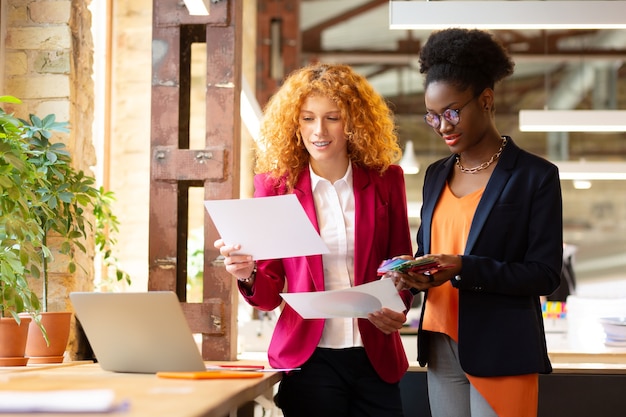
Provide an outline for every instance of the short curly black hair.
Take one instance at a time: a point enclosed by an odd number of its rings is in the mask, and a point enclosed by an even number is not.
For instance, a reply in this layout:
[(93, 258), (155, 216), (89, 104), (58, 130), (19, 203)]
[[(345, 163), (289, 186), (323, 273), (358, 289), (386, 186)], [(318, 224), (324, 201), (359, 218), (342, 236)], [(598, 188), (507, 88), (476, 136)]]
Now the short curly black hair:
[(436, 81), (442, 81), (454, 85), (462, 91), (472, 86), (474, 94), (478, 95), (486, 88), (493, 88), (497, 82), (513, 73), (514, 63), (503, 45), (489, 32), (476, 29), (451, 28), (433, 32), (419, 53), (420, 72), (427, 74), (424, 83), (425, 87)]

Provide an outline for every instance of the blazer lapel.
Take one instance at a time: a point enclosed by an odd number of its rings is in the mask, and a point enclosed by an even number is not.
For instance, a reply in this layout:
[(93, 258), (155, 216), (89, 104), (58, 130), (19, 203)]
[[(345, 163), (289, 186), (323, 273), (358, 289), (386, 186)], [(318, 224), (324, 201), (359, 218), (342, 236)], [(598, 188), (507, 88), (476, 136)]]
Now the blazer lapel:
[(354, 285), (358, 285), (364, 283), (365, 273), (367, 266), (367, 256), (372, 253), (372, 246), (375, 238), (374, 234), (375, 214), (375, 187), (371, 186), (370, 177), (366, 171), (353, 164), (353, 186), (355, 202), (355, 220), (354, 281)]
[[(300, 176), (294, 188), (294, 192), (309, 219), (318, 233), (320, 232), (316, 212), (311, 183), (310, 172), (307, 167)], [(324, 281), (322, 255), (311, 255), (304, 258), (308, 266), (309, 276), (313, 283), (317, 291), (324, 291)]]
[(492, 174), (477, 208), (473, 219), (465, 249), (465, 254), (470, 254), (474, 245), (487, 218), (502, 192), (511, 175), (512, 169), (518, 154), (519, 148), (507, 137), (508, 142)]
[(309, 168), (307, 168), (301, 174), (294, 188), (293, 192), (298, 199), (308, 217), (318, 233), (319, 233), (319, 228), (313, 195)]

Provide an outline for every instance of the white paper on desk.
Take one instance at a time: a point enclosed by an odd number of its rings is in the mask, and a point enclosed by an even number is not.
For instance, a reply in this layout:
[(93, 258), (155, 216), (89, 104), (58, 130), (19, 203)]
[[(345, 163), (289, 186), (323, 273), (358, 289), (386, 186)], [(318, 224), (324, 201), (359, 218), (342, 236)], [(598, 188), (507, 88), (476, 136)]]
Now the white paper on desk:
[(205, 201), (205, 206), (221, 237), (228, 244), (241, 244), (241, 249), (238, 253), (250, 255), (256, 260), (284, 258), (329, 253), (328, 249), (310, 221), (295, 194), (246, 199), (210, 200)]
[(369, 313), (380, 310), (383, 306), (398, 312), (404, 311), (406, 307), (398, 293), (392, 280), (387, 278), (345, 289), (320, 292), (281, 293), (281, 295), (285, 301), (305, 319), (314, 318), (364, 318)]
[(88, 413), (95, 412), (100, 413), (114, 411), (118, 410), (121, 405), (115, 403), (115, 394), (113, 390), (103, 389), (93, 389), (91, 390), (63, 390), (41, 391), (0, 391), (0, 413)]

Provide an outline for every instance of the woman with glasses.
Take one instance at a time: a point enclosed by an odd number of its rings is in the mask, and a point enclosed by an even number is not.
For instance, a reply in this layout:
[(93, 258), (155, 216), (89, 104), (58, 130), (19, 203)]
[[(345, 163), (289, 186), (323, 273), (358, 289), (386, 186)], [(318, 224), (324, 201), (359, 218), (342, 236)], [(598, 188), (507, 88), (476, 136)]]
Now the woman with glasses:
[(428, 365), (428, 389), (433, 417), (528, 417), (537, 415), (538, 391), (538, 374), (552, 372), (547, 352), (539, 296), (551, 294), (559, 284), (562, 259), (562, 206), (559, 176), (555, 165), (518, 147), (511, 137), (501, 135), (495, 125), (495, 84), (513, 72), (514, 65), (502, 46), (487, 32), (477, 30), (449, 29), (432, 33), (420, 54), (420, 71), (425, 74), (426, 122), (450, 149), (451, 155), (432, 164), (425, 173), (421, 222), (417, 237), (418, 250), (415, 257), (433, 257), (439, 266), (423, 274), (393, 274), (399, 288), (407, 287), (425, 292), (418, 338), (418, 359), (421, 365)]

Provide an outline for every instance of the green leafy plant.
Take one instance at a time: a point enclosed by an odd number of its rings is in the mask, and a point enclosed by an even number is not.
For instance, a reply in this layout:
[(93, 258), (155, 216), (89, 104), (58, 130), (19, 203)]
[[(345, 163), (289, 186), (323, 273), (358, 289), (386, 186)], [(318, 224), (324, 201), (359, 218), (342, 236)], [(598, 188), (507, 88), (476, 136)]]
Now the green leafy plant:
[[(75, 247), (86, 253), (85, 239), (90, 231), (94, 232), (96, 252), (102, 255), (103, 263), (112, 270), (116, 279), (130, 281), (128, 274), (119, 268), (117, 259), (112, 252), (116, 240), (112, 237), (118, 230), (119, 222), (111, 209), (115, 194), (95, 186), (95, 178), (73, 167), (71, 156), (62, 142), (50, 142), (54, 132), (67, 133), (67, 122), (57, 122), (54, 114), (41, 118), (31, 114), (27, 120), (17, 118), (0, 109), (0, 248), (2, 252), (0, 256), (0, 312), (8, 312), (18, 319), (17, 313), (47, 311), (48, 291), (48, 265), (53, 255), (47, 244), (48, 238), (52, 233), (62, 238), (60, 253), (69, 256), (69, 272), (74, 272), (78, 265), (75, 259)], [(28, 275), (42, 279), (42, 304), (29, 287), (26, 279)], [(9, 96), (2, 96), (0, 102), (20, 103), (18, 99)]]
[[(29, 163), (28, 143), (23, 139), (24, 128), (18, 119), (0, 109), (0, 316), (12, 315), (19, 322), (19, 313), (40, 311), (39, 299), (29, 286), (26, 277), (32, 267), (39, 263), (40, 253), (48, 255), (43, 240), (43, 230), (33, 211), (40, 203), (37, 198), (36, 190), (40, 180), (36, 167)], [(14, 97), (0, 97), (0, 102), (19, 103)]]

